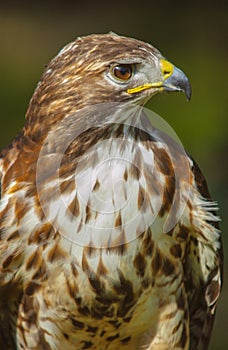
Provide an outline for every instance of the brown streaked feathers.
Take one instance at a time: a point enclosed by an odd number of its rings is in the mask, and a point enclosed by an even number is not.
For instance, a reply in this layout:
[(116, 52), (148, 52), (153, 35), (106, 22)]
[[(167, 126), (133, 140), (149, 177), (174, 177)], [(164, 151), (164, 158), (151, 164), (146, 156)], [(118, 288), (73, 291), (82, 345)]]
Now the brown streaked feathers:
[[(80, 37), (65, 47), (48, 65), (30, 101), (23, 130), (0, 154), (1, 199), (0, 204), (0, 349), (11, 350), (70, 350), (163, 349), (206, 350), (210, 341), (216, 307), (220, 292), (223, 258), (216, 206), (209, 194), (206, 182), (198, 166), (172, 138), (152, 126), (142, 108), (145, 102), (155, 94), (164, 91), (184, 91), (190, 98), (190, 85), (184, 73), (164, 59), (160, 52), (150, 45), (137, 40), (111, 34)], [(118, 65), (118, 78), (112, 68)]]

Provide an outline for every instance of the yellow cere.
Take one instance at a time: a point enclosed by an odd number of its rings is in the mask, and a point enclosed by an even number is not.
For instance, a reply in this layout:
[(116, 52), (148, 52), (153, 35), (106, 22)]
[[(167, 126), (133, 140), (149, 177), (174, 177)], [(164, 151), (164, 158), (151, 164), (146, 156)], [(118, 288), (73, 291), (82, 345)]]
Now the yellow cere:
[[(165, 80), (169, 78), (173, 73), (174, 69), (174, 65), (168, 61), (164, 59), (160, 59), (160, 63), (161, 71), (163, 75), (163, 79)], [(143, 85), (138, 86), (134, 88), (131, 88), (127, 90), (127, 93), (132, 94), (137, 93), (150, 88), (162, 88), (163, 86), (163, 82), (158, 82), (154, 83), (150, 83)]]
[(168, 61), (164, 59), (161, 59), (160, 62), (161, 70), (164, 77), (164, 79), (165, 79), (169, 78), (172, 74), (174, 69), (174, 65), (172, 64)]

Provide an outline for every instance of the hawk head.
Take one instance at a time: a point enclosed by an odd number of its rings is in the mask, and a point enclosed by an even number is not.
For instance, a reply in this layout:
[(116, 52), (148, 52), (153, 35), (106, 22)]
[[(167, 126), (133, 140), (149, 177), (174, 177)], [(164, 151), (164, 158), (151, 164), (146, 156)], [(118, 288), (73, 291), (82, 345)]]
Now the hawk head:
[(111, 33), (105, 34), (94, 35), (78, 38), (73, 42), (64, 47), (54, 59), (50, 63), (47, 67), (30, 102), (27, 114), (29, 129), (36, 124), (45, 129), (54, 124), (56, 120), (60, 120), (67, 114), (87, 106), (99, 103), (132, 101), (142, 104), (158, 92), (167, 91), (184, 91), (189, 100), (192, 92), (189, 81), (185, 74), (171, 63), (167, 61), (157, 49), (150, 45), (135, 39), (124, 37)]

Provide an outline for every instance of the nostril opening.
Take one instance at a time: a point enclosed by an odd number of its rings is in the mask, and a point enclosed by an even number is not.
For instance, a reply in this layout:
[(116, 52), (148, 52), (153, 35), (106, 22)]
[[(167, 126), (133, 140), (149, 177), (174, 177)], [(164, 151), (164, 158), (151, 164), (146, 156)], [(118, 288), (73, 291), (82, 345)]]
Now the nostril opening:
[(173, 64), (172, 64), (168, 61), (164, 59), (161, 59), (160, 61), (162, 73), (165, 79), (167, 79), (172, 73), (174, 68)]

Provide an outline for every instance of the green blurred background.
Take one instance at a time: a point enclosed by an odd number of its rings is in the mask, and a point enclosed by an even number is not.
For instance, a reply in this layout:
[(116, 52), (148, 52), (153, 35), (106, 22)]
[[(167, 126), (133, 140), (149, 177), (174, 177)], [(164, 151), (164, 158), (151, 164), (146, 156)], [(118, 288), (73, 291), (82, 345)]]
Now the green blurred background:
[[(155, 96), (147, 106), (164, 118), (173, 127), (186, 149), (197, 161), (207, 178), (212, 195), (219, 202), (225, 254), (228, 249), (228, 240), (226, 234), (228, 223), (226, 208), (228, 204), (227, 182), (228, 176), (227, 141), (228, 131), (227, 101), (228, 89), (227, 77), (228, 57), (228, 2), (216, 1), (148, 1), (144, 0), (127, 2), (117, 0), (110, 2), (101, 1), (91, 2), (19, 1), (0, 4), (0, 92), (1, 112), (0, 147), (6, 145), (23, 125), (27, 105), (46, 63), (68, 42), (79, 36), (94, 33), (105, 33), (111, 30), (123, 35), (130, 36), (152, 43), (171, 61), (185, 72), (190, 77), (193, 93), (191, 102), (187, 103), (183, 95), (173, 94)], [(225, 269), (223, 294), (218, 309), (210, 350), (228, 350), (228, 303), (227, 299), (228, 285), (227, 273)]]

